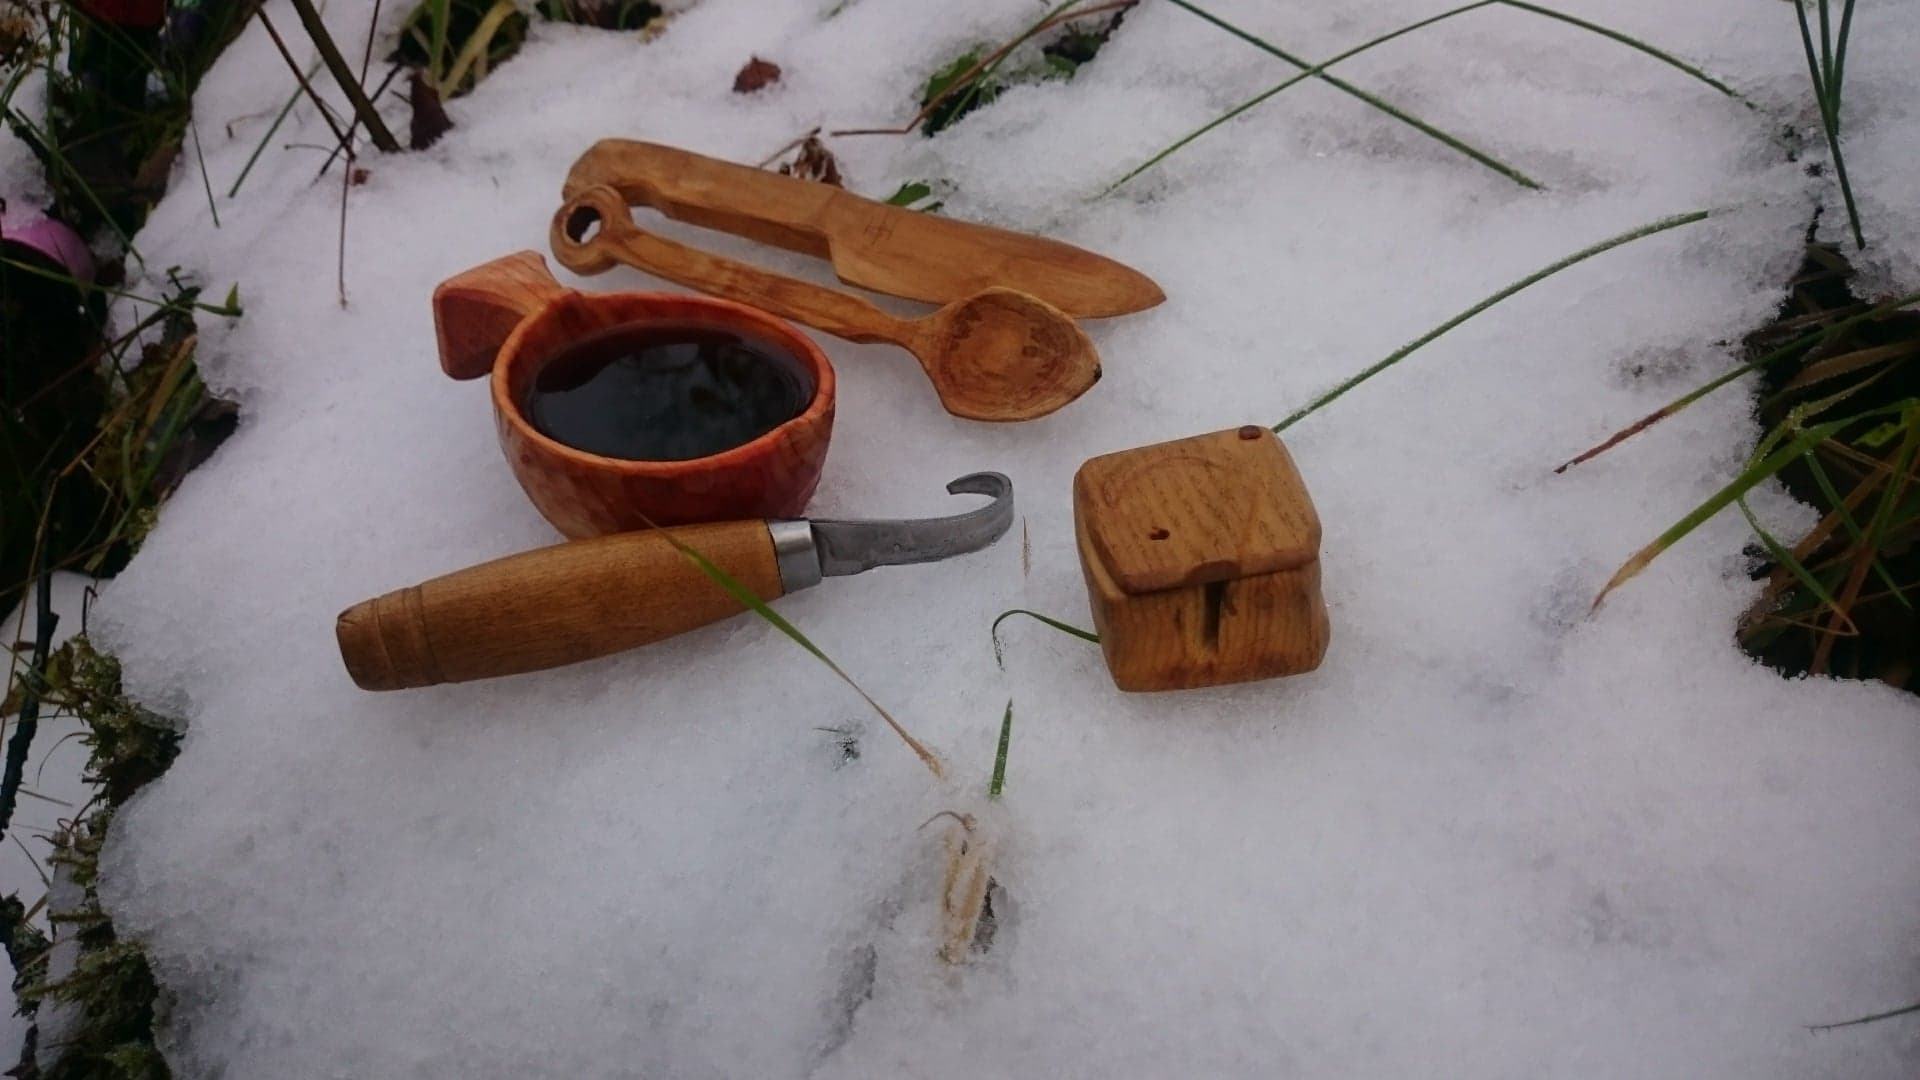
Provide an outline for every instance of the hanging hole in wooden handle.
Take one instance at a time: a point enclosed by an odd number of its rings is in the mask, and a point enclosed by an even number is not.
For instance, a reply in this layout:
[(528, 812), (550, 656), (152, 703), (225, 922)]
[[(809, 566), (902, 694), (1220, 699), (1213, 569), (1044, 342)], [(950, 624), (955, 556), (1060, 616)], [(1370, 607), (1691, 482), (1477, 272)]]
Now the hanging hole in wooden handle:
[(574, 208), (568, 216), (564, 228), (569, 239), (576, 243), (587, 243), (600, 231), (601, 219), (598, 210), (588, 205), (581, 205)]
[(618, 193), (609, 187), (597, 186), (586, 190), (564, 203), (555, 213), (550, 226), (550, 246), (557, 261), (574, 272), (586, 275), (597, 275), (613, 268), (619, 262), (607, 250), (619, 225), (632, 225), (631, 215)]

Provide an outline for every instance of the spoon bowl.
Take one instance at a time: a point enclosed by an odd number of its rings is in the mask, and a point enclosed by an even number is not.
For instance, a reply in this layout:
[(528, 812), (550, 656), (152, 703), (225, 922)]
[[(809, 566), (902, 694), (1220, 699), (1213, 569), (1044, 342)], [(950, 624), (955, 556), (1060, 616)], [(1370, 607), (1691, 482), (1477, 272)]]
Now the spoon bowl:
[(1100, 378), (1099, 358), (1091, 341), (1072, 318), (1037, 296), (994, 286), (919, 318), (898, 318), (855, 295), (754, 267), (657, 236), (636, 226), (624, 199), (611, 187), (595, 186), (563, 203), (552, 219), (549, 241), (557, 261), (576, 273), (593, 276), (621, 263), (703, 292), (750, 305), (850, 341), (893, 344), (914, 354), (949, 412), (963, 418), (995, 422), (1021, 421), (1047, 415), (1079, 397)]
[(917, 335), (906, 346), (918, 358), (947, 410), (955, 415), (976, 420), (999, 421), (1046, 415), (1073, 401), (1098, 381), (1101, 371), (1097, 353), (1089, 338), (1074, 321), (1046, 302), (1017, 290), (994, 287), (948, 305), (927, 316), (912, 321)]

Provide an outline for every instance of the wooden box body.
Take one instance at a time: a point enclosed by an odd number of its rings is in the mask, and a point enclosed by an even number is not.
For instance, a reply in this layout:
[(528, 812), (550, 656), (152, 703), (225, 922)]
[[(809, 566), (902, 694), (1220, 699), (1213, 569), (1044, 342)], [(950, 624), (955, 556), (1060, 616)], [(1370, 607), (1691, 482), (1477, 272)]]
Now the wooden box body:
[(1328, 615), (1321, 592), (1319, 560), (1320, 524), (1300, 475), (1280, 440), (1267, 428), (1250, 426), (1095, 457), (1084, 464), (1073, 481), (1076, 538), (1102, 648), (1117, 687), (1131, 691), (1182, 689), (1247, 681), (1311, 671), (1321, 663), (1329, 640)]

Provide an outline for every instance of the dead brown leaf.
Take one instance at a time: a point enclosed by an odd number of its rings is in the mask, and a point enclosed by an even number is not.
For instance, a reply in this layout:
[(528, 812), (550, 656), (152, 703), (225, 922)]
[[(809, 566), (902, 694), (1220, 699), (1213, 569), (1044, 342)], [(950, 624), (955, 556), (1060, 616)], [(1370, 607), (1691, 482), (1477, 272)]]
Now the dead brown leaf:
[(778, 171), (782, 174), (819, 182), (838, 187), (845, 187), (835, 158), (817, 136), (809, 135), (802, 142), (795, 157), (792, 161), (781, 164)]
[(778, 65), (755, 56), (737, 73), (733, 86), (733, 92), (743, 94), (756, 92), (780, 80), (782, 70)]

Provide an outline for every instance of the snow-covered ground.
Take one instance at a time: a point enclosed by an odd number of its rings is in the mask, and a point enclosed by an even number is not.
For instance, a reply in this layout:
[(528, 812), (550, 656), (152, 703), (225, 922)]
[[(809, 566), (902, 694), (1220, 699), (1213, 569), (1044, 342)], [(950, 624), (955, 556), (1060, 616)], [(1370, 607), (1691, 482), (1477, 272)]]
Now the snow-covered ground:
[[(371, 175), (347, 200), (347, 307), (334, 296), (339, 173), (315, 183), (325, 126), (303, 105), (234, 199), (223, 195), (293, 82), (257, 26), (213, 70), (195, 107), (222, 226), (214, 230), (190, 154), (139, 242), (150, 267), (182, 266), (219, 295), (238, 282), (246, 317), (202, 332), (208, 380), (245, 403), (242, 429), (183, 488), (95, 615), (136, 696), (191, 723), (178, 763), (119, 815), (102, 885), (121, 931), (141, 937), (174, 999), (165, 1040), (180, 1076), (1434, 1076), (1907, 1077), (1920, 1070), (1920, 1026), (1910, 1019), (1820, 1033), (1807, 1027), (1919, 1001), (1920, 708), (1881, 685), (1779, 678), (1738, 651), (1731, 626), (1752, 595), (1736, 516), (1711, 522), (1589, 617), (1587, 603), (1621, 560), (1736, 472), (1754, 433), (1745, 396), (1726, 392), (1592, 464), (1558, 477), (1550, 467), (1731, 362), (1730, 342), (1771, 315), (1827, 183), (1787, 158), (1781, 130), (1816, 122), (1791, 9), (1771, 0), (1565, 0), (1564, 8), (1656, 43), (1732, 82), (1755, 110), (1621, 45), (1510, 7), (1485, 8), (1354, 58), (1339, 73), (1529, 172), (1548, 187), (1532, 193), (1321, 84), (1298, 85), (1103, 200), (1092, 197), (1154, 150), (1293, 69), (1169, 4), (1147, 0), (1074, 81), (1016, 89), (939, 137), (831, 139), (852, 188), (883, 197), (907, 179), (951, 182), (945, 213), (1059, 236), (1142, 267), (1170, 297), (1153, 311), (1092, 326), (1106, 376), (1086, 398), (1044, 421), (1006, 428), (953, 420), (898, 351), (825, 342), (840, 372), (840, 415), (817, 514), (946, 513), (945, 481), (978, 468), (1013, 476), (1028, 536), (955, 561), (836, 580), (780, 606), (953, 767), (940, 787), (838, 681), (773, 630), (742, 619), (632, 654), (530, 677), (381, 696), (358, 692), (339, 666), (332, 617), (358, 599), (553, 538), (499, 460), (484, 385), (450, 383), (436, 366), (428, 294), (439, 279), (543, 239), (567, 164), (599, 136), (631, 135), (752, 162), (808, 129), (900, 123), (930, 72), (1031, 22), (1035, 0), (701, 0), (657, 40), (550, 25), (451, 113), (458, 127), (427, 153), (361, 159)], [(1579, 247), (1670, 214), (1707, 208), (1714, 218), (1612, 252), (1519, 295), (1286, 433), (1321, 511), (1334, 644), (1320, 672), (1287, 681), (1150, 697), (1116, 693), (1093, 646), (1013, 622), (1005, 673), (995, 667), (987, 625), (1015, 605), (1085, 622), (1068, 480), (1088, 455), (1280, 416), (1486, 294)], [(1856, 12), (1847, 133), (1882, 288), (1920, 284), (1914, 4), (1868, 0)], [(957, 969), (935, 959), (941, 835), (919, 823), (983, 790), (1006, 698), (1017, 714), (994, 873), (1006, 890), (992, 951)], [(1219, 14), (1315, 60), (1445, 7), (1440, 1), (1216, 2)], [(371, 4), (333, 0), (327, 19), (356, 58)], [(777, 87), (738, 97), (732, 75), (755, 53), (785, 69)], [(1772, 490), (1757, 508), (1787, 532), (1812, 518)], [(803, 258), (756, 250), (763, 263), (823, 276)], [(857, 761), (823, 727), (861, 730)], [(624, 271), (585, 287), (658, 287)]]

